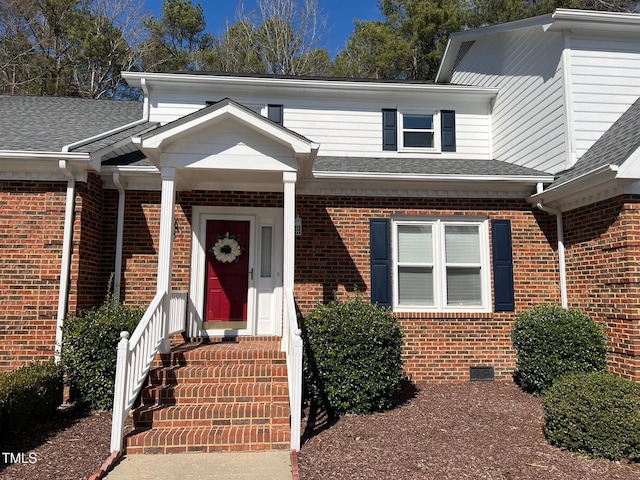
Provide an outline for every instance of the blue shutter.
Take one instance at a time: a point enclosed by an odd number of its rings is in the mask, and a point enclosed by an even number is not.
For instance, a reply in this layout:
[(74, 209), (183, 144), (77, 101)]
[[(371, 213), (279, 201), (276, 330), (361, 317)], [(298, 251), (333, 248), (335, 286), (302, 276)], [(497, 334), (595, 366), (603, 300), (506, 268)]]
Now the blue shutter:
[(370, 263), (371, 285), (371, 303), (383, 306), (391, 306), (391, 260), (390, 237), (390, 223), (389, 219), (370, 219)]
[(492, 228), (492, 243), (494, 286), (494, 294), (495, 312), (515, 311), (514, 286), (512, 252), (511, 220), (494, 220), (491, 222)]
[(441, 150), (444, 152), (455, 152), (456, 150), (455, 118), (455, 111), (447, 110), (443, 110), (440, 112), (441, 116)]
[(382, 112), (383, 140), (383, 150), (390, 151), (397, 151), (397, 110), (393, 109), (383, 109)]
[(283, 105), (268, 105), (268, 118), (279, 125), (283, 125)]

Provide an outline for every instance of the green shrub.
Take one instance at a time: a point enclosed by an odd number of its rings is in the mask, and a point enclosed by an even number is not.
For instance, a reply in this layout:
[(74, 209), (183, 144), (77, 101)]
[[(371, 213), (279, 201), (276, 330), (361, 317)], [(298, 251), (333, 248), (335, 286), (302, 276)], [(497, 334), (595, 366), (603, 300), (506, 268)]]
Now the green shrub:
[(545, 415), (545, 423), (544, 432), (549, 442), (553, 445), (595, 457), (602, 457), (613, 460), (624, 458), (634, 461), (640, 460), (640, 385), (629, 380), (604, 372), (570, 374), (558, 380), (545, 393), (543, 400)]
[(553, 306), (542, 304), (522, 313), (518, 316), (511, 334), (512, 341), (517, 353), (517, 373), (518, 381), (522, 388), (535, 394), (541, 393), (552, 385), (557, 378), (568, 373), (579, 372), (605, 371), (607, 363), (607, 339), (602, 327), (588, 316), (575, 309), (566, 310), (558, 306)]
[(335, 300), (326, 305), (319, 306), (303, 320), (303, 330), (305, 341), (305, 375), (307, 394), (331, 413), (339, 415), (347, 413), (363, 414), (386, 409), (392, 407), (405, 377), (402, 368), (402, 331), (396, 319), (389, 310), (365, 303), (359, 295), (345, 302)]
[(20, 429), (29, 421), (42, 419), (52, 414), (61, 403), (63, 386), (61, 369), (52, 361), (47, 363), (31, 363), (10, 372), (0, 372), (0, 431)]
[(108, 297), (101, 306), (82, 312), (80, 316), (67, 318), (63, 328), (62, 364), (67, 377), (73, 399), (90, 409), (105, 410), (112, 408), (118, 343), (121, 331), (133, 332), (144, 313), (141, 309), (128, 307)]

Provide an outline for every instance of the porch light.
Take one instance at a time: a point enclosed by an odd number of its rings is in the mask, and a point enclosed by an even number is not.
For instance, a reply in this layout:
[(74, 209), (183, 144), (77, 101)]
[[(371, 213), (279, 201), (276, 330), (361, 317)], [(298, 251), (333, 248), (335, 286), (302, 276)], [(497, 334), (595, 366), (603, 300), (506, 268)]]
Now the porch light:
[(302, 220), (300, 216), (296, 215), (294, 226), (294, 230), (295, 234), (296, 237), (300, 237), (302, 234)]

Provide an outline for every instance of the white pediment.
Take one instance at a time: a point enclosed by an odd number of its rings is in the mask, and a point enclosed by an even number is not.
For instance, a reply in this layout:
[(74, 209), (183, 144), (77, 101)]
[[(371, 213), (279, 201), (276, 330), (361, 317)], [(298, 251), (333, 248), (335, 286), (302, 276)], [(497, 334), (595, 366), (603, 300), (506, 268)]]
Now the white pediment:
[(135, 144), (160, 168), (169, 167), (180, 169), (270, 171), (296, 171), (305, 169), (301, 163), (312, 162), (319, 147), (313, 142), (275, 123), (232, 101), (227, 99), (133, 139)]

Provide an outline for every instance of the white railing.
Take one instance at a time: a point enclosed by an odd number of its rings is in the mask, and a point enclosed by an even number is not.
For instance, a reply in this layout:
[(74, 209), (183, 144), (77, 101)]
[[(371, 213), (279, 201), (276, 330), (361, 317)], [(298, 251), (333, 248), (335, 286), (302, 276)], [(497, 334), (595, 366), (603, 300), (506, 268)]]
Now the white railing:
[(163, 292), (158, 292), (130, 338), (128, 332), (122, 332), (118, 348), (114, 394), (111, 442), (111, 452), (120, 452), (122, 448), (124, 423), (146, 379), (152, 363), (162, 344), (171, 334), (184, 331), (186, 318), (185, 311), (187, 292), (172, 292), (168, 295)]
[(291, 450), (299, 451), (301, 438), (302, 382), (302, 368), (303, 342), (300, 330), (298, 324), (293, 292), (291, 289), (285, 289), (284, 294), (284, 321), (283, 336), (282, 340), (283, 348), (286, 353), (287, 365), (291, 424), (290, 429), (290, 439)]
[(185, 323), (186, 319), (186, 313), (187, 291), (171, 291), (169, 295), (169, 335), (171, 335), (185, 331), (186, 325)]

